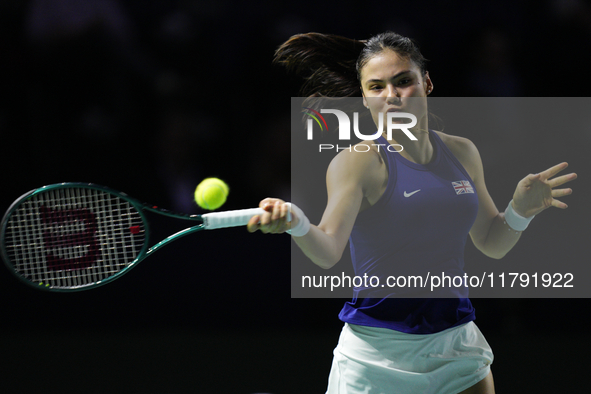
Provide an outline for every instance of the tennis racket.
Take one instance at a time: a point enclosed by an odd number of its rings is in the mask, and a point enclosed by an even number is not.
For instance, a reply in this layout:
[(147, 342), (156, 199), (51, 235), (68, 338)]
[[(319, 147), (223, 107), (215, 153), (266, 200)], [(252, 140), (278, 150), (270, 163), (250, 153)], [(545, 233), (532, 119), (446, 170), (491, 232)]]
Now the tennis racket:
[[(193, 215), (175, 213), (137, 201), (123, 193), (99, 185), (80, 183), (61, 183), (42, 187), (31, 191), (18, 198), (8, 209), (1, 222), (0, 244), (2, 257), (9, 270), (25, 283), (43, 290), (64, 292), (91, 289), (115, 280), (160, 248), (179, 238), (198, 231), (246, 225), (250, 218), (264, 212), (261, 208), (239, 210)], [(149, 247), (150, 228), (145, 215), (146, 210), (170, 217), (193, 221), (199, 223), (174, 234)]]

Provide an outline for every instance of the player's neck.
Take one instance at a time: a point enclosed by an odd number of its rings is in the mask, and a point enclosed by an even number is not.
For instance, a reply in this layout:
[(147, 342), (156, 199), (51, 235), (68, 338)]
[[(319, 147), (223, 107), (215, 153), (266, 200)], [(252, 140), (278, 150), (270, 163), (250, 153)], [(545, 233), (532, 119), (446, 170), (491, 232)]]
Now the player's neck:
[[(434, 150), (430, 140), (427, 122), (420, 122), (415, 128), (409, 129), (418, 140), (411, 140), (401, 131), (392, 134), (392, 139), (388, 141), (393, 145), (403, 145), (403, 150), (399, 152), (405, 159), (418, 164), (428, 164), (432, 159)], [(401, 150), (398, 146), (397, 151)]]

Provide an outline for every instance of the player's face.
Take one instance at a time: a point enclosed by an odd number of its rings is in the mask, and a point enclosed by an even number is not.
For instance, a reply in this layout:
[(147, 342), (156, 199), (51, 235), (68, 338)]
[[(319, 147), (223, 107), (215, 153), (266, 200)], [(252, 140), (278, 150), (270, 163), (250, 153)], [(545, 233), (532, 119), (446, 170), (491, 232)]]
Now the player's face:
[[(427, 104), (426, 97), (432, 89), (433, 85), (428, 75), (423, 75), (419, 67), (407, 58), (401, 57), (394, 51), (387, 49), (368, 61), (361, 71), (361, 83), (364, 105), (370, 109), (374, 122), (378, 125), (379, 113), (385, 113), (389, 111), (402, 112), (408, 112), (414, 114), (419, 121), (427, 116)], [(410, 120), (403, 118), (399, 122), (406, 123)]]

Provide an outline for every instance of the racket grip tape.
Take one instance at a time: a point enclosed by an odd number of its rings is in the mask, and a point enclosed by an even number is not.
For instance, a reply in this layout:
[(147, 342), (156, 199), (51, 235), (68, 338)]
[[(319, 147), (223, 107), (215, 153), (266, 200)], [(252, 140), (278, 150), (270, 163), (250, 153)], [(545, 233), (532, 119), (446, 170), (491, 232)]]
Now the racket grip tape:
[(230, 227), (245, 226), (252, 217), (256, 215), (262, 215), (265, 211), (261, 208), (253, 208), (247, 209), (229, 211), (209, 213), (201, 215), (205, 229), (217, 229)]

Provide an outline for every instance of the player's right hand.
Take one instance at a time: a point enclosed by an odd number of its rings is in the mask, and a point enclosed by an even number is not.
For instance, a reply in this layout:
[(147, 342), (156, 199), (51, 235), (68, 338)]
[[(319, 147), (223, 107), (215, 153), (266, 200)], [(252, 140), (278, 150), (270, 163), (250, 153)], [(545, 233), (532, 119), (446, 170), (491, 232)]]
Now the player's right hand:
[(284, 200), (273, 198), (266, 198), (260, 202), (259, 207), (263, 209), (265, 213), (261, 215), (254, 215), (249, 221), (247, 225), (247, 230), (252, 233), (258, 230), (266, 234), (270, 233), (275, 234), (283, 233), (291, 228), (293, 222), (288, 222), (287, 218), (288, 218), (289, 207)]

